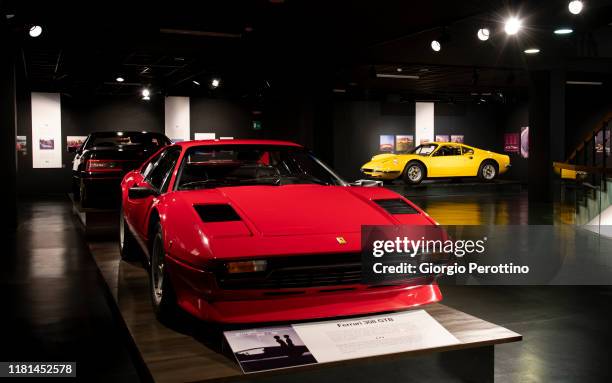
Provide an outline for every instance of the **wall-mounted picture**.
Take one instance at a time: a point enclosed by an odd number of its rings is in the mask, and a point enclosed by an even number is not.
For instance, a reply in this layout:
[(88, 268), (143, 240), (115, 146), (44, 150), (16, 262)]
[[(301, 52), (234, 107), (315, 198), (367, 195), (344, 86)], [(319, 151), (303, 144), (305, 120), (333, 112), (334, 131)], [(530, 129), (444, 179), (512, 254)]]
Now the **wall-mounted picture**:
[(40, 139), (39, 140), (39, 149), (42, 150), (54, 150), (55, 144), (54, 146), (55, 140), (52, 138), (42, 138)]
[(381, 152), (393, 152), (394, 146), (394, 136), (392, 135), (380, 135), (379, 150)]
[(414, 148), (414, 136), (412, 135), (396, 135), (395, 138), (395, 143), (396, 151), (399, 152), (406, 152)]
[(70, 148), (74, 148), (77, 149), (81, 147), (87, 137), (88, 136), (67, 136), (66, 141), (67, 139), (67, 151), (70, 151)]
[(23, 155), (27, 154), (27, 136), (16, 136), (16, 148), (17, 152), (22, 153)]
[[(604, 131), (602, 130), (600, 131), (599, 131), (595, 137), (595, 147), (596, 153), (603, 153), (604, 149), (604, 135), (603, 137)], [(610, 130), (605, 130), (606, 137), (605, 142), (605, 146), (606, 154), (609, 155), (611, 150), (610, 149)]]
[(435, 137), (435, 141), (438, 142), (449, 142), (450, 138), (450, 136), (448, 135), (436, 135)]
[(504, 152), (513, 153), (519, 153), (520, 149), (520, 138), (519, 133), (506, 133), (504, 136)]
[(194, 139), (197, 140), (212, 140), (216, 139), (216, 134), (214, 133), (201, 133), (197, 132), (195, 133), (194, 134)]
[(450, 138), (450, 142), (455, 143), (464, 143), (464, 135), (451, 135)]
[(529, 156), (529, 128), (530, 127), (526, 126), (525, 127), (521, 127), (520, 142), (520, 149), (521, 157), (524, 158), (528, 158)]

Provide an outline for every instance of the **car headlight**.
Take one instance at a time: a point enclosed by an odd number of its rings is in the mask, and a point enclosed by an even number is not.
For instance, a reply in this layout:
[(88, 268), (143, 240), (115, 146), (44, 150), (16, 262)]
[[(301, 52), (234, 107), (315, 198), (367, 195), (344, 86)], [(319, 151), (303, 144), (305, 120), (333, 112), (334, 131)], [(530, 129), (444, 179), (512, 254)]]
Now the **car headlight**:
[(253, 261), (247, 261), (227, 262), (226, 265), (227, 272), (231, 274), (241, 273), (260, 272), (265, 271), (267, 267), (267, 260), (255, 260)]

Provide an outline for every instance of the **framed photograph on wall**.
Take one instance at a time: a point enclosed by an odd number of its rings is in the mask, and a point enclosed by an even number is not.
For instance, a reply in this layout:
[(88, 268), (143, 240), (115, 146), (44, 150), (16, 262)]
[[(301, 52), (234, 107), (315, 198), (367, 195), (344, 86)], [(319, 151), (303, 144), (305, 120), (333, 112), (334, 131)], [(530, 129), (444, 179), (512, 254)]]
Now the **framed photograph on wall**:
[(27, 153), (27, 136), (16, 136), (16, 149), (18, 153), (22, 153), (22, 155), (26, 155)]
[(504, 136), (504, 152), (511, 153), (518, 153), (520, 150), (520, 138), (519, 133), (506, 133)]
[(394, 136), (392, 135), (380, 135), (379, 147), (379, 151), (381, 152), (388, 153), (393, 152), (394, 148)]
[(70, 148), (74, 148), (77, 149), (81, 147), (85, 140), (86, 140), (87, 136), (67, 136), (66, 139), (67, 143), (67, 147), (66, 150), (70, 152)]
[(396, 152), (406, 152), (413, 149), (414, 147), (414, 136), (412, 135), (396, 135), (395, 138), (395, 148)]
[(464, 143), (464, 135), (451, 135), (450, 138), (450, 142), (455, 143)]
[(524, 158), (528, 158), (529, 156), (529, 128), (530, 127), (526, 126), (525, 127), (521, 127), (520, 140), (520, 149), (521, 157)]
[(435, 142), (449, 142), (450, 140), (450, 136), (448, 135), (436, 135), (435, 138)]

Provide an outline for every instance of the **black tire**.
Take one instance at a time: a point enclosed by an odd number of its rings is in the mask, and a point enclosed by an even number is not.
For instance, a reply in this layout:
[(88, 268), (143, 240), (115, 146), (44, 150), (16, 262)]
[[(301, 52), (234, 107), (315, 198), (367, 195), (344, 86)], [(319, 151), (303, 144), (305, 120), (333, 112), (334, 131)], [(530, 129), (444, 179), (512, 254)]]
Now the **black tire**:
[(137, 242), (125, 221), (123, 208), (121, 208), (119, 215), (119, 249), (122, 260), (129, 261), (137, 260), (141, 254), (138, 242)]
[(418, 162), (409, 162), (406, 166), (403, 173), (402, 177), (405, 184), (414, 185), (420, 184), (426, 177), (426, 169), (422, 163)]
[(167, 323), (176, 319), (177, 313), (177, 308), (176, 297), (164, 264), (165, 253), (163, 235), (161, 224), (159, 222), (154, 231), (154, 235), (151, 247), (151, 254), (149, 278), (149, 289), (151, 301), (155, 315), (160, 322)]
[(479, 178), (484, 181), (487, 182), (493, 181), (497, 176), (499, 171), (497, 163), (495, 161), (487, 160), (482, 162), (479, 168), (478, 175)]

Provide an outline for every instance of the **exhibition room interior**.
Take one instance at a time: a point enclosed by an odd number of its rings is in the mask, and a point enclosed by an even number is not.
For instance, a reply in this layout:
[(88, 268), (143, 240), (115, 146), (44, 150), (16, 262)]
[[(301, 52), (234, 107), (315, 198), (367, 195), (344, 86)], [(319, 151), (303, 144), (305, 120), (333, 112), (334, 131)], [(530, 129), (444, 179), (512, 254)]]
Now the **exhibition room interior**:
[(0, 0), (2, 161), (6, 201), (3, 212), (6, 234), (0, 277), (4, 300), (0, 322), (0, 378), (47, 377), (80, 381), (171, 382), (247, 381), (340, 382), (609, 382), (612, 308), (612, 0), (330, 1), (293, 0), (132, 2), (69, 2)]

